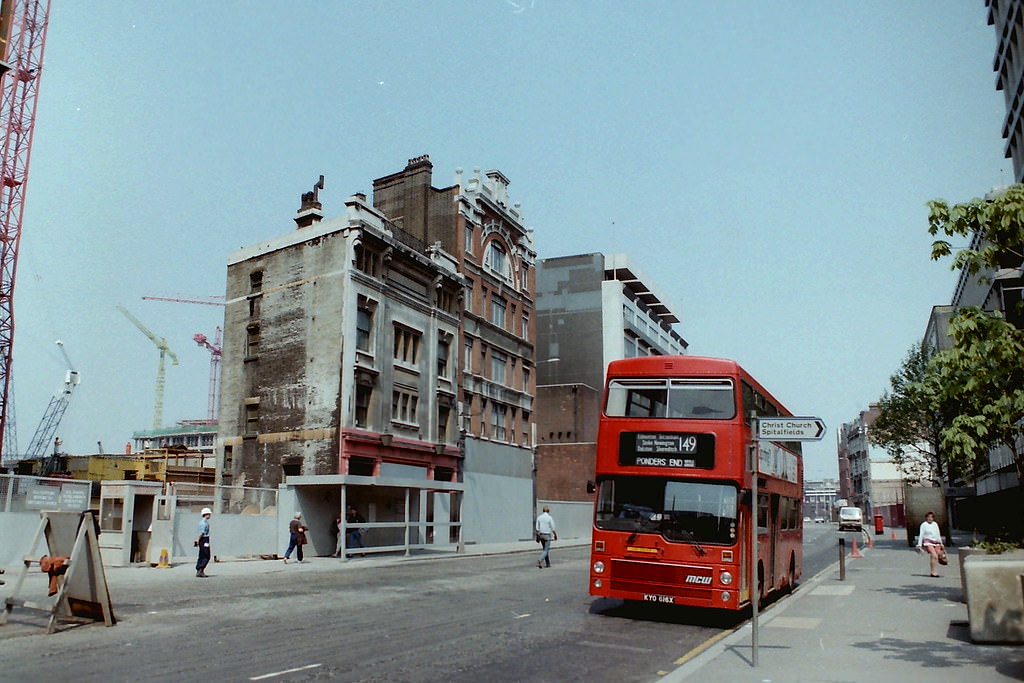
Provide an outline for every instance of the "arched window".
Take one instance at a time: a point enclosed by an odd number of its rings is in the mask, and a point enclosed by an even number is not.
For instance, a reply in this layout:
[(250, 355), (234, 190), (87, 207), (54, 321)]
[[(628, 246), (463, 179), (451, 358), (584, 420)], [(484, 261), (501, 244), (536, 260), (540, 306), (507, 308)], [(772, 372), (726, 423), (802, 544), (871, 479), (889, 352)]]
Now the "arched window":
[(496, 240), (492, 240), (489, 244), (486, 255), (486, 267), (500, 277), (511, 282), (511, 266), (509, 257), (504, 247)]

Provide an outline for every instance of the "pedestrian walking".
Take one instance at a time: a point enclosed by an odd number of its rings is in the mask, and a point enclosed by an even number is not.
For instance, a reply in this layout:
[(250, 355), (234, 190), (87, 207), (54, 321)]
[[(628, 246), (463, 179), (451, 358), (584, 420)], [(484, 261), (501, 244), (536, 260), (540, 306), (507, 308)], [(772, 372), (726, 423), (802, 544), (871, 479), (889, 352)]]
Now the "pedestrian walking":
[(201, 512), (201, 518), (198, 524), (198, 539), (194, 542), (194, 546), (198, 548), (198, 557), (196, 565), (196, 577), (203, 578), (209, 577), (205, 572), (205, 568), (208, 564), (211, 557), (210, 534), (210, 520), (212, 513), (211, 508), (203, 508)]
[(553, 518), (550, 514), (550, 507), (546, 505), (542, 508), (542, 512), (537, 518), (535, 524), (535, 531), (538, 541), (542, 543), (542, 548), (540, 556), (537, 561), (537, 568), (551, 567), (549, 555), (550, 547), (552, 540), (557, 540), (557, 535), (555, 523)]
[(920, 526), (917, 544), (917, 552), (925, 551), (929, 554), (930, 576), (938, 577), (938, 566), (941, 562), (940, 558), (945, 557), (945, 550), (939, 526), (934, 520), (934, 514), (931, 510), (925, 514), (925, 519)]
[(290, 558), (292, 551), (295, 550), (298, 563), (303, 562), (303, 546), (307, 541), (305, 534), (307, 528), (302, 521), (300, 512), (296, 512), (293, 519), (289, 522), (289, 544), (283, 559), (284, 563), (287, 564)]
[(361, 525), (365, 524), (366, 520), (357, 510), (354, 506), (350, 506), (346, 518), (346, 533), (347, 541), (346, 546), (349, 548), (365, 548), (362, 538), (364, 529)]

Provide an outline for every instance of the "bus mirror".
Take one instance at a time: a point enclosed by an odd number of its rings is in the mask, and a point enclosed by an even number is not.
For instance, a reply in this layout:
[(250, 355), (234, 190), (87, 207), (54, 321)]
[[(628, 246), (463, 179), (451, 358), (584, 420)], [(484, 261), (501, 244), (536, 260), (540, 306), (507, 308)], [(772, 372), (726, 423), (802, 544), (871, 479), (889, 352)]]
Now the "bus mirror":
[(586, 489), (588, 494), (593, 494), (596, 490), (596, 486), (594, 480), (588, 480), (586, 484)]
[(740, 492), (740, 505), (747, 506), (751, 505), (752, 499), (752, 493), (750, 489), (742, 489)]

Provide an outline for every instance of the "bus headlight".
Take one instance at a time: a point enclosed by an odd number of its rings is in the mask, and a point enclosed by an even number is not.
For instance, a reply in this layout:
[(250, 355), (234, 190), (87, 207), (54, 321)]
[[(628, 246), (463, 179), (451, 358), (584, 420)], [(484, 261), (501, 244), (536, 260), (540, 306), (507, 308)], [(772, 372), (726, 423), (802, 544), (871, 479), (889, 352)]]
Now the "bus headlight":
[(720, 580), (723, 585), (731, 585), (733, 581), (733, 575), (728, 571), (722, 571), (720, 574)]
[(593, 569), (594, 573), (598, 574), (602, 574), (605, 570), (605, 566), (604, 562), (599, 560), (593, 563)]
[(731, 593), (727, 591), (725, 591), (720, 594), (720, 596), (723, 602), (729, 602), (731, 599)]
[(596, 579), (594, 582), (594, 587), (598, 589), (602, 588), (604, 582), (600, 579)]

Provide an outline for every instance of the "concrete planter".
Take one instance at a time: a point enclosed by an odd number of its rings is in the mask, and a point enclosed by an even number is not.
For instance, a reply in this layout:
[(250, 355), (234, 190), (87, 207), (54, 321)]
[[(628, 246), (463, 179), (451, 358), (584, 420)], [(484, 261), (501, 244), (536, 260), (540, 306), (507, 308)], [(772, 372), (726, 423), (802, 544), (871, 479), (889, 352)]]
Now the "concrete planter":
[(1024, 552), (1015, 551), (998, 555), (990, 555), (979, 553), (969, 555), (963, 561), (965, 594), (967, 605), (971, 641), (982, 643), (1024, 643), (1024, 595), (1020, 576), (1024, 571)]
[(987, 554), (986, 550), (980, 548), (970, 547), (961, 547), (957, 549), (957, 553), (960, 575), (962, 591), (962, 597), (961, 601), (967, 603), (967, 585), (964, 566), (965, 560), (972, 555), (982, 555)]

